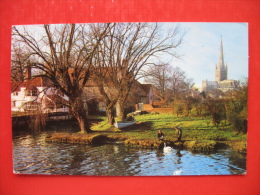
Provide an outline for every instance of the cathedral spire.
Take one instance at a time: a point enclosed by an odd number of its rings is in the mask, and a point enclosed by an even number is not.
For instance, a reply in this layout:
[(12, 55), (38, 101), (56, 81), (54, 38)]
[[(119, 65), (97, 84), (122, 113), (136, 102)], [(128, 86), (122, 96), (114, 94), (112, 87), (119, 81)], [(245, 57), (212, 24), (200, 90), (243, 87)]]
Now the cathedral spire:
[(222, 37), (221, 35), (220, 48), (219, 59), (219, 61), (218, 65), (219, 63), (219, 68), (222, 68), (224, 66), (224, 62), (223, 47), (222, 41)]
[(225, 66), (224, 62), (223, 47), (222, 41), (222, 37), (221, 35), (220, 47), (219, 60), (217, 64), (217, 67), (215, 71), (215, 81), (219, 82), (220, 81), (226, 80), (227, 78), (227, 66)]

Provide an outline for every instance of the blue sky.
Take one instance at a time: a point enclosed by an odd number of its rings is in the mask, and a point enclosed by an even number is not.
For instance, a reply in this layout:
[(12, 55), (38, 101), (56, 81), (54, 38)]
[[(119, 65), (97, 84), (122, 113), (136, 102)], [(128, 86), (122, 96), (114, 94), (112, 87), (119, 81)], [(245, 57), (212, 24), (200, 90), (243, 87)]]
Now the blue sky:
[[(179, 66), (182, 70), (186, 72), (186, 76), (189, 78), (193, 78), (195, 84), (201, 84), (202, 80), (215, 81), (215, 66), (219, 59), (220, 43), (222, 36), (223, 49), (224, 57), (224, 61), (228, 66), (228, 79), (243, 80), (244, 78), (248, 78), (248, 23), (178, 23), (187, 33), (184, 38), (184, 44), (179, 48), (178, 53), (182, 55), (181, 60), (174, 59), (169, 63), (174, 66)], [(173, 24), (169, 23), (166, 23), (167, 26)]]
[[(248, 23), (203, 23), (193, 22), (191, 23), (161, 23), (163, 29), (168, 30), (178, 24), (186, 33), (183, 44), (177, 49), (177, 53), (181, 56), (181, 60), (177, 59), (172, 59), (170, 63), (166, 56), (165, 62), (168, 62), (174, 67), (179, 66), (186, 74), (187, 78), (192, 78), (195, 84), (201, 84), (202, 80), (215, 81), (215, 67), (219, 58), (221, 36), (222, 38), (224, 57), (224, 61), (228, 66), (228, 79), (243, 80), (248, 77)], [(33, 33), (37, 37), (42, 36), (39, 30), (39, 26), (35, 25), (31, 26), (29, 25), (30, 33)]]

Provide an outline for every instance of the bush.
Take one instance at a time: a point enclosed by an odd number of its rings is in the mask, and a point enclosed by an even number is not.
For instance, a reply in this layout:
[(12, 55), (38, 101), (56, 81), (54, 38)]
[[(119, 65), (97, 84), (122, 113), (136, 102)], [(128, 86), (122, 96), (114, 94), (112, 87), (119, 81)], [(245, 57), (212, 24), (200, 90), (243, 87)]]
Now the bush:
[(247, 133), (247, 120), (241, 117), (235, 115), (231, 115), (229, 119), (232, 125), (232, 127), (235, 131), (245, 133)]

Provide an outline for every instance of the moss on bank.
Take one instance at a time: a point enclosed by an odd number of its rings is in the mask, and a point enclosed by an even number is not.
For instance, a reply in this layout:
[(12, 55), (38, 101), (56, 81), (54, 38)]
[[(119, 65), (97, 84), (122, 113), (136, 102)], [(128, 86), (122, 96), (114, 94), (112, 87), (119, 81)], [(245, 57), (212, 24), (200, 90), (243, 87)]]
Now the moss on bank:
[(247, 150), (247, 142), (245, 141), (232, 140), (230, 141), (218, 142), (218, 145), (220, 145), (220, 147), (223, 146), (230, 147), (234, 150), (241, 152), (244, 152), (244, 154)]
[(185, 149), (186, 148), (194, 151), (213, 151), (215, 150), (217, 146), (217, 142), (216, 141), (208, 140), (197, 140), (193, 141), (185, 141), (183, 145)]
[[(119, 142), (123, 143), (127, 147), (149, 148), (153, 149), (162, 149), (164, 146), (164, 141), (159, 141), (156, 139), (136, 139), (125, 137), (121, 135), (101, 134), (97, 133), (91, 134), (69, 133), (56, 133), (46, 137), (46, 142), (56, 142), (71, 143), (78, 144), (95, 145), (108, 144), (106, 143)], [(218, 142), (210, 140), (178, 141), (174, 141), (166, 140), (167, 145), (177, 149), (183, 148), (188, 149), (194, 151), (213, 151), (219, 148), (229, 146), (236, 150), (240, 151), (245, 152), (246, 147), (244, 147), (244, 142)]]
[[(210, 124), (208, 119), (185, 117), (177, 117), (167, 114), (147, 114), (134, 117), (138, 122), (133, 126), (120, 130), (112, 126), (109, 126), (106, 121), (99, 122), (99, 123), (92, 126), (93, 133), (88, 134), (76, 133), (56, 133), (47, 137), (45, 141), (59, 142), (76, 143), (92, 145), (99, 144), (103, 144), (115, 141), (119, 141), (123, 143), (128, 147), (153, 148), (159, 149), (163, 147), (163, 142), (157, 140), (157, 133), (158, 129), (161, 129), (165, 135), (165, 142), (170, 146), (177, 148), (183, 148), (195, 151), (211, 151), (225, 147), (231, 147), (236, 150), (246, 152), (246, 135), (233, 132), (228, 124), (218, 129)], [(176, 141), (177, 139), (177, 132), (173, 129), (177, 124), (183, 128), (183, 138), (181, 142)]]
[(82, 144), (93, 145), (96, 143), (105, 143), (107, 138), (105, 135), (97, 134), (89, 134), (71, 133), (54, 133), (54, 134), (47, 136), (45, 140), (48, 142), (55, 142), (72, 143), (77, 143)]

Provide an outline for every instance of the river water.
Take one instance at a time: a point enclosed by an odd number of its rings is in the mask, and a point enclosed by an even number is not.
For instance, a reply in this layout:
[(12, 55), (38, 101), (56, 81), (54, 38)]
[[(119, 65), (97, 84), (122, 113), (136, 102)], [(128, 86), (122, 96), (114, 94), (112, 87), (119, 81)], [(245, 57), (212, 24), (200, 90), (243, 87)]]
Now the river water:
[(51, 132), (43, 132), (36, 134), (21, 134), (13, 136), (13, 154), (14, 172), (21, 174), (36, 174), (59, 175), (87, 175), (110, 176), (158, 176), (181, 175), (222, 175), (245, 174), (246, 170), (246, 155), (227, 149), (221, 150), (211, 153), (195, 153), (185, 150), (174, 150), (169, 153), (164, 153), (163, 150), (153, 149), (144, 149), (128, 148), (119, 143), (115, 144), (108, 144), (94, 147), (92, 146), (75, 144), (59, 143), (51, 143), (45, 142), (45, 137)]

